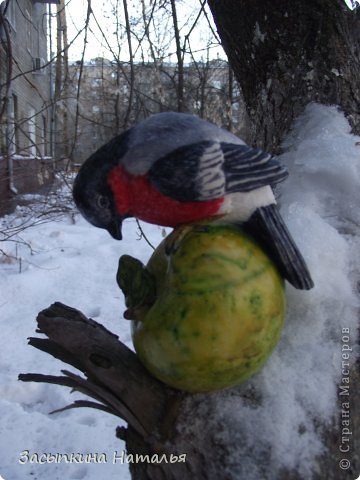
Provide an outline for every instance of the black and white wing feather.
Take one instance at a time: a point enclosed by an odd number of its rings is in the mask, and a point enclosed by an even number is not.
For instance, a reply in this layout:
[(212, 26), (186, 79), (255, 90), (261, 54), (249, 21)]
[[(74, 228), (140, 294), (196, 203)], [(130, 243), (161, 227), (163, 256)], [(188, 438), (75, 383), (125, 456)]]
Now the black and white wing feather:
[(243, 226), (246, 230), (254, 236), (268, 253), (270, 257), (274, 260), (281, 273), (295, 288), (307, 290), (312, 288), (314, 284), (305, 261), (284, 222), (276, 205), (272, 204), (267, 206), (257, 208), (250, 218)]
[(245, 192), (269, 185), (273, 185), (284, 180), (288, 174), (285, 168), (268, 154), (258, 149), (252, 148), (244, 144), (235, 144), (212, 141), (204, 141), (180, 147), (156, 161), (148, 172), (149, 180), (163, 194), (182, 202), (195, 201), (207, 201), (222, 197), (226, 194), (238, 192)]

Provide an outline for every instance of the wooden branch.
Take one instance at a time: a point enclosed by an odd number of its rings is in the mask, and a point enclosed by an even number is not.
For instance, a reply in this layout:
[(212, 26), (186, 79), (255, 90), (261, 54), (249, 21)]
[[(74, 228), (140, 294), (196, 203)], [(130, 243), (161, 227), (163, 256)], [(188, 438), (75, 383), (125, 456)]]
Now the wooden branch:
[[(117, 427), (116, 436), (126, 441), (127, 454), (162, 459), (160, 462), (136, 461), (129, 464), (133, 479), (140, 480), (160, 479), (167, 480), (188, 480), (195, 478), (202, 480), (208, 478), (203, 468), (202, 457), (197, 455), (193, 445), (178, 446), (176, 440), (176, 425), (184, 400), (192, 395), (176, 391), (163, 384), (150, 375), (132, 351), (119, 341), (118, 337), (93, 320), (87, 318), (78, 310), (57, 302), (41, 312), (37, 316), (38, 333), (45, 334), (47, 338), (33, 337), (29, 339), (29, 344), (71, 365), (85, 374), (85, 378), (67, 370), (62, 370), (63, 376), (46, 375), (37, 373), (19, 374), (19, 380), (30, 382), (42, 382), (66, 386), (86, 395), (94, 400), (78, 400), (51, 413), (82, 407), (95, 408), (123, 418), (128, 424), (128, 428)], [(187, 461), (173, 461), (181, 456)], [(188, 462), (189, 454), (193, 459)]]
[[(83, 393), (95, 399), (101, 405), (100, 409), (105, 410), (124, 419), (138, 434), (145, 438), (154, 436), (154, 432), (160, 436), (161, 426), (164, 420), (163, 413), (167, 411), (169, 402), (173, 402), (175, 397), (181, 395), (158, 381), (148, 373), (131, 350), (119, 341), (118, 337), (96, 322), (87, 318), (78, 310), (57, 302), (38, 314), (37, 320), (38, 328), (37, 332), (44, 334), (49, 338), (33, 337), (29, 339), (29, 344), (71, 365), (85, 374), (86, 379), (67, 371), (62, 371), (65, 376), (53, 376), (30, 373), (18, 375), (20, 380), (42, 382), (63, 385)], [(91, 407), (96, 405), (93, 401)]]

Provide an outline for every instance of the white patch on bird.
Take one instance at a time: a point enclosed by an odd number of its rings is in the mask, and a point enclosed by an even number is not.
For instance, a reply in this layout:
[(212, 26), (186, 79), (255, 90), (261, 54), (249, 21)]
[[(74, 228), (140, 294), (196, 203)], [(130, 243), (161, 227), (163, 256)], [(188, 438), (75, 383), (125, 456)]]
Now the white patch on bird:
[(224, 215), (220, 221), (224, 221), (234, 223), (247, 221), (257, 208), (266, 206), (277, 203), (276, 202), (271, 186), (266, 186), (247, 192), (239, 192), (227, 195), (226, 196), (218, 214)]

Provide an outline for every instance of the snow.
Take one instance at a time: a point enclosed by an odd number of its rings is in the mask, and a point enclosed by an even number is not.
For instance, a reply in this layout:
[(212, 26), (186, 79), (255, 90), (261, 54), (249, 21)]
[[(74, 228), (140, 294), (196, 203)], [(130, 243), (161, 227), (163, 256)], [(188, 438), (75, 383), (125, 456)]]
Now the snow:
[(255, 29), (253, 41), (254, 44), (257, 45), (261, 42), (262, 43), (264, 43), (266, 37), (266, 33), (262, 33), (258, 22), (256, 22), (255, 27)]
[[(279, 159), (289, 168), (290, 178), (278, 189), (281, 211), (307, 262), (315, 283), (315, 288), (307, 292), (296, 290), (287, 284), (288, 309), (285, 328), (279, 345), (263, 369), (246, 383), (228, 391), (199, 396), (198, 412), (191, 411), (192, 422), (183, 427), (185, 434), (198, 434), (200, 415), (206, 413), (208, 420), (207, 430), (200, 433), (227, 445), (228, 462), (225, 467), (229, 479), (246, 478), (250, 480), (264, 477), (261, 463), (254, 465), (251, 452), (261, 452), (271, 478), (277, 478), (276, 472), (283, 467), (298, 469), (303, 478), (310, 478), (311, 461), (324, 451), (323, 440), (315, 427), (319, 424), (327, 426), (340, 420), (337, 386), (342, 379), (341, 357), (344, 340), (343, 329), (349, 329), (350, 358), (354, 362), (357, 352), (356, 348), (358, 300), (356, 294), (359, 266), (359, 168), (360, 138), (352, 135), (344, 115), (335, 107), (310, 104), (282, 145), (285, 151)], [(143, 239), (139, 240), (137, 223), (131, 219), (125, 222), (122, 242), (115, 242), (107, 233), (88, 224), (70, 211), (66, 214), (19, 233), (21, 244), (13, 243), (14, 237), (0, 243), (0, 248), (9, 256), (0, 258), (0, 319), (2, 339), (0, 357), (0, 475), (6, 480), (18, 480), (32, 476), (37, 479), (94, 479), (102, 478), (122, 480), (130, 478), (127, 463), (113, 463), (113, 454), (124, 451), (124, 444), (115, 437), (115, 428), (122, 420), (94, 410), (80, 409), (52, 415), (48, 413), (73, 401), (75, 396), (62, 387), (17, 382), (19, 372), (58, 374), (64, 364), (27, 345), (27, 338), (34, 335), (36, 314), (56, 300), (76, 307), (117, 334), (124, 343), (131, 347), (130, 324), (121, 318), (124, 308), (123, 297), (115, 282), (118, 257), (126, 252), (145, 262), (152, 250)], [(103, 462), (19, 463), (25, 449), (31, 454), (93, 453)], [(0, 226), (25, 222), (28, 207), (19, 207), (15, 213), (0, 220)], [(154, 245), (161, 241), (163, 232), (160, 227), (142, 224), (144, 231)], [(245, 455), (239, 456), (239, 448), (245, 448)]]
[[(122, 295), (115, 281), (118, 259), (124, 253), (135, 255), (144, 261), (151, 254), (151, 249), (144, 240), (138, 241), (138, 229), (135, 221), (128, 221), (124, 227), (125, 241), (117, 243), (105, 232), (91, 226), (78, 215), (74, 224), (70, 216), (65, 216), (60, 221), (44, 223), (21, 233), (22, 245), (2, 241), (0, 248), (10, 256), (0, 261), (0, 318), (2, 337), (2, 347), (0, 353), (0, 474), (6, 480), (13, 480), (27, 478), (32, 475), (39, 480), (60, 478), (96, 480), (102, 478), (122, 480), (130, 478), (127, 464), (113, 463), (114, 452), (121, 454), (125, 443), (115, 438), (115, 427), (122, 424), (120, 419), (94, 410), (85, 410), (48, 415), (50, 411), (68, 404), (81, 395), (71, 394), (64, 388), (54, 386), (17, 382), (18, 373), (33, 372), (59, 374), (64, 365), (59, 362), (27, 345), (27, 338), (35, 334), (35, 319), (38, 312), (57, 300), (77, 308), (103, 324), (117, 334), (124, 343), (131, 346), (129, 322), (122, 319), (124, 308)], [(29, 463), (19, 464), (25, 449), (32, 453), (93, 453), (98, 455), (106, 453), (106, 463)], [(144, 229), (154, 242), (160, 243), (163, 234), (159, 227), (143, 225)], [(16, 222), (23, 223), (23, 217), (17, 219), (12, 217), (3, 219), (4, 223)], [(26, 209), (19, 209), (23, 216)]]

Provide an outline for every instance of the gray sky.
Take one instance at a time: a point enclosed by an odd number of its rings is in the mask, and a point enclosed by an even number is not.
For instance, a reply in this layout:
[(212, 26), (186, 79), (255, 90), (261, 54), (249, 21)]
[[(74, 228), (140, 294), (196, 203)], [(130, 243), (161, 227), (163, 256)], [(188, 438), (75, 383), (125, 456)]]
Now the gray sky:
[[(94, 15), (91, 16), (85, 53), (85, 60), (97, 57), (114, 58), (109, 48), (124, 61), (129, 60), (129, 52), (126, 41), (124, 26), (120, 30), (122, 35), (121, 46), (119, 55), (119, 46), (114, 33), (116, 29), (116, 15), (110, 10), (116, 7), (116, 0), (105, 1), (101, 0), (92, 0), (91, 4)], [(203, 13), (195, 28), (193, 26), (201, 6), (199, 1), (184, 0), (178, 3), (178, 21), (183, 42), (185, 37), (190, 33), (189, 40), (195, 60), (206, 59), (207, 55), (211, 58), (226, 58), (222, 48), (214, 45), (216, 41)], [(165, 61), (176, 62), (173, 26), (165, 9), (160, 9), (153, 21), (149, 30), (157, 55), (163, 56)], [(129, 2), (129, 14), (133, 32), (132, 43), (135, 60), (149, 59), (149, 51), (148, 44), (144, 38), (140, 46), (137, 39), (144, 37), (144, 24), (142, 19), (141, 2)], [(68, 39), (69, 43), (85, 25), (87, 8), (88, 4), (87, 0), (68, 0), (67, 6)], [(78, 38), (69, 49), (69, 60), (77, 60), (81, 58), (84, 45), (84, 34), (80, 34)], [(123, 6), (120, 0), (118, 17), (121, 25), (125, 25)], [(188, 55), (184, 61), (192, 61), (192, 56)], [(212, 21), (210, 11), (207, 17)], [(207, 47), (211, 43), (211, 48), (207, 51)], [(55, 28), (55, 20), (52, 24)], [(213, 30), (216, 30), (212, 23)]]

